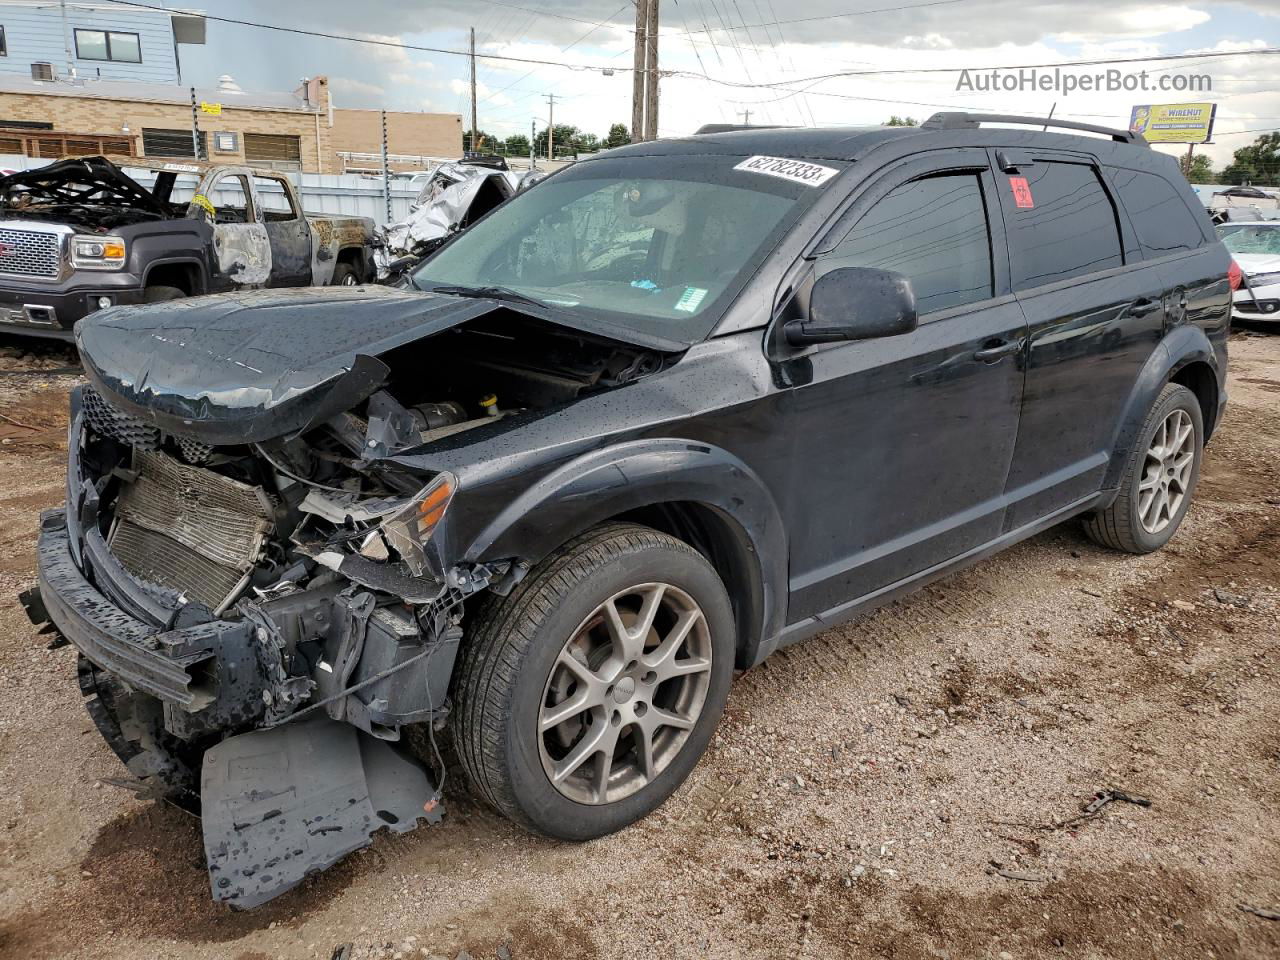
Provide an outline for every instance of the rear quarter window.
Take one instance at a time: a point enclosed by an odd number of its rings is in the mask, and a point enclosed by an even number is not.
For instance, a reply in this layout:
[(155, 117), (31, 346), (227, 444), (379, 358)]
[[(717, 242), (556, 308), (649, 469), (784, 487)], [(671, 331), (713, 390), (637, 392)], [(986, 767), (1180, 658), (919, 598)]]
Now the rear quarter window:
[(1161, 176), (1122, 168), (1108, 168), (1122, 204), (1125, 208), (1146, 256), (1155, 257), (1197, 248), (1206, 242), (1199, 222), (1175, 187)]

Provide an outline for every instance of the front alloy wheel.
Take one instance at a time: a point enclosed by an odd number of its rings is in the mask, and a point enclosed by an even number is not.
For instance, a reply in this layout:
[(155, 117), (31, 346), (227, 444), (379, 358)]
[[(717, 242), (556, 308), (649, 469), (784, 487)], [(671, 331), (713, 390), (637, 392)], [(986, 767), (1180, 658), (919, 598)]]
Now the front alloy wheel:
[(700, 606), (686, 593), (667, 583), (647, 583), (623, 590), (598, 605), (566, 642), (548, 677), (539, 719), (540, 757), (545, 773), (561, 794), (580, 803), (603, 804), (626, 798), (654, 780), (678, 754), (698, 720), (707, 698), (713, 659), (709, 628)]
[(686, 543), (650, 528), (612, 522), (582, 534), (533, 568), (507, 597), (489, 597), (471, 620), (455, 674), (451, 720), (453, 741), (474, 793), (513, 820), (533, 830), (562, 839), (585, 840), (618, 830), (654, 810), (685, 780), (708, 745), (727, 698), (736, 646), (732, 608), (725, 587), (707, 559)]

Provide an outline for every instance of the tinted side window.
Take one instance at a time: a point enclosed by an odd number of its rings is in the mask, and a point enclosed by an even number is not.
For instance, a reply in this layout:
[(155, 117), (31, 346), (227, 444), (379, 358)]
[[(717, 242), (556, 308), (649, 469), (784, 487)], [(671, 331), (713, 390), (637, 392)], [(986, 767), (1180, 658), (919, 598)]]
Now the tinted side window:
[(1019, 174), (1002, 177), (1007, 185), (1005, 208), (1014, 290), (1025, 289), (1115, 267), (1123, 264), (1116, 211), (1091, 165), (1040, 161), (1023, 167)]
[(991, 244), (980, 181), (976, 173), (927, 177), (895, 188), (872, 207), (823, 262), (826, 267), (863, 266), (899, 271), (912, 280), (920, 314), (982, 300), (992, 296), (992, 267)]
[(1158, 175), (1117, 168), (1110, 168), (1113, 182), (1145, 252), (1152, 257), (1184, 250), (1194, 249), (1204, 244), (1204, 237), (1199, 224), (1184, 200), (1170, 183)]

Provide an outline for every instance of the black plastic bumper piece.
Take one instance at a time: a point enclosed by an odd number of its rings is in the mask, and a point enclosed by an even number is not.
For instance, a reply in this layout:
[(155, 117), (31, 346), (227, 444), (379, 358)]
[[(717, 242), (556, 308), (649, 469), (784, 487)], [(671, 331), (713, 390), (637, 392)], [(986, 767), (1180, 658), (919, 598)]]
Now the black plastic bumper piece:
[(285, 725), (228, 738), (206, 752), (201, 777), (201, 800), (204, 842), (213, 898), (241, 909), (253, 908), (289, 890), (309, 874), (324, 869), (351, 852), (370, 844), (372, 834), (383, 827), (402, 834), (417, 827), (420, 818), (436, 824), (443, 814), (433, 786), (424, 768), (389, 745), (344, 723), (325, 718)]
[(216, 695), (204, 670), (200, 682), (195, 679), (192, 668), (213, 658), (232, 635), (247, 644), (247, 624), (215, 621), (183, 629), (162, 631), (125, 613), (88, 582), (72, 559), (64, 513), (57, 510), (42, 513), (38, 543), (39, 597), (42, 611), (29, 604), (29, 616), (43, 615), (92, 663), (140, 691), (188, 712), (197, 712), (213, 703)]

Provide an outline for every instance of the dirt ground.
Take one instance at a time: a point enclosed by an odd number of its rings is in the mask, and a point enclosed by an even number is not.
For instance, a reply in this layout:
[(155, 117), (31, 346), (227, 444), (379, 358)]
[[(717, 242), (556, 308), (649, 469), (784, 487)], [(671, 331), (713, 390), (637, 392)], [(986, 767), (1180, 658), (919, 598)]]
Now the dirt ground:
[[(1232, 340), (1231, 407), (1208, 456), (1196, 503), (1178, 537), (1160, 554), (1140, 559), (1099, 550), (1069, 523), (853, 624), (786, 651), (738, 679), (712, 749), (683, 789), (649, 820), (601, 841), (572, 846), (530, 837), (468, 800), (458, 778), (449, 779), (446, 823), (402, 837), (388, 837), (261, 910), (239, 915), (209, 902), (197, 821), (100, 781), (123, 773), (82, 709), (69, 649), (48, 651), (11, 598), (34, 579), (33, 533), (37, 512), (62, 500), (67, 356), (52, 351), (0, 357), (0, 951), (3, 958), (323, 958), (350, 942), (355, 957), (614, 957), (1118, 958), (1280, 958), (1280, 921), (1244, 910), (1280, 908), (1280, 335), (1237, 333)], [(1112, 801), (1092, 818), (1070, 821), (1095, 793), (1110, 787), (1150, 800), (1150, 807)]]

